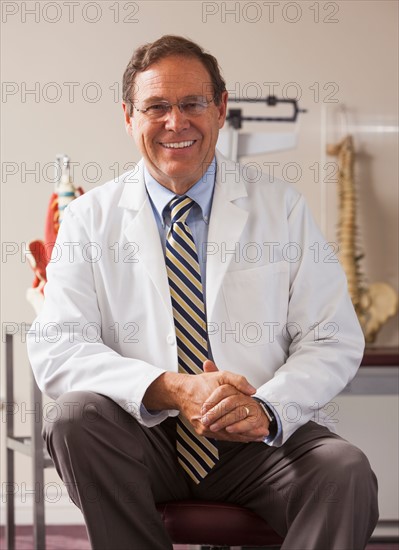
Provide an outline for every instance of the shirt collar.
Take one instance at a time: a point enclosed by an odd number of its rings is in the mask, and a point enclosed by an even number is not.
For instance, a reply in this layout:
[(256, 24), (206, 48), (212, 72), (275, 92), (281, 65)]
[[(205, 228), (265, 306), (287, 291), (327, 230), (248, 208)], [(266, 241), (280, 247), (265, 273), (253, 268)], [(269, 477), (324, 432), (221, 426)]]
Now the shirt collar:
[[(194, 200), (201, 210), (203, 221), (207, 224), (209, 223), (210, 213), (213, 193), (214, 189), (216, 172), (216, 161), (215, 156), (204, 175), (184, 194)], [(173, 197), (176, 196), (172, 191), (161, 185), (154, 179), (144, 164), (144, 178), (147, 191), (156, 212), (163, 226), (165, 225), (164, 216), (164, 209)]]

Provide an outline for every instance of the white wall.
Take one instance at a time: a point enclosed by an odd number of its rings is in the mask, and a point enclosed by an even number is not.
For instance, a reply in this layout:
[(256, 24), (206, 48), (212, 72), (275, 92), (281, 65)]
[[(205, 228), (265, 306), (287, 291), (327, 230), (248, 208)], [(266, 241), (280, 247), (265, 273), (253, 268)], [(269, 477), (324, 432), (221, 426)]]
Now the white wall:
[[(125, 134), (120, 103), (121, 76), (134, 48), (165, 33), (183, 34), (199, 42), (218, 58), (231, 94), (268, 94), (274, 81), (276, 94), (301, 94), (300, 105), (309, 111), (300, 117), (300, 126), (248, 126), (256, 130), (298, 130), (299, 146), (294, 151), (256, 158), (259, 163), (280, 162), (275, 172), (296, 180), (289, 163), (300, 165), (301, 177), (293, 183), (306, 197), (318, 221), (324, 220), (328, 240), (336, 241), (336, 182), (325, 182), (328, 210), (323, 218), (321, 194), (322, 184), (315, 176), (315, 163), (319, 163), (323, 180), (327, 174), (322, 146), (322, 119), (327, 118), (326, 138), (330, 141), (337, 141), (345, 131), (344, 120), (339, 113), (343, 107), (347, 114), (346, 125), (353, 134), (358, 154), (356, 164), (361, 244), (367, 253), (362, 267), (369, 281), (385, 281), (397, 288), (398, 270), (397, 210), (398, 196), (397, 130), (398, 64), (398, 2), (381, 0), (346, 0), (334, 2), (275, 2), (273, 11), (268, 2), (163, 2), (159, 1), (131, 2), (82, 2), (73, 10), (72, 2), (2, 2), (2, 136), (2, 169), (1, 222), (3, 251), (16, 252), (2, 255), (2, 325), (34, 320), (33, 311), (25, 299), (25, 290), (32, 282), (32, 273), (19, 254), (24, 242), (43, 236), (44, 215), (51, 190), (52, 164), (58, 152), (66, 152), (76, 164), (75, 182), (87, 189), (102, 183), (124, 169), (124, 165), (139, 158), (131, 140)], [(21, 334), (16, 345), (17, 373), (16, 401), (19, 405), (28, 400), (25, 346)], [(397, 324), (392, 319), (381, 331), (378, 343), (382, 345), (398, 344)], [(18, 481), (30, 480), (25, 459), (21, 459)], [(36, 95), (25, 92), (37, 89)], [(124, 23), (126, 16), (134, 21)]]

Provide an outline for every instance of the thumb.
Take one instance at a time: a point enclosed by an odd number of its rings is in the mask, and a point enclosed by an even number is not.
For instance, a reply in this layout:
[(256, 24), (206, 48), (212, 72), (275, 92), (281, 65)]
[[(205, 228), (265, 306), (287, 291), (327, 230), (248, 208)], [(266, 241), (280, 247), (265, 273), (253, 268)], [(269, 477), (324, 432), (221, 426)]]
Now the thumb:
[(210, 360), (206, 360), (203, 364), (203, 369), (205, 373), (216, 372), (218, 371), (218, 369), (214, 362)]

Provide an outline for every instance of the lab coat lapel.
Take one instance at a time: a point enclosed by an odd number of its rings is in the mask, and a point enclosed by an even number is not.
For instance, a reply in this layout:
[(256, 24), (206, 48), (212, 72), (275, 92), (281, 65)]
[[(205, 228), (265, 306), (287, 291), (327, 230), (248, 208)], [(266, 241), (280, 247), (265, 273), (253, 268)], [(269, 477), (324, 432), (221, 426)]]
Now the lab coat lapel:
[(124, 208), (134, 211), (134, 217), (127, 225), (124, 230), (124, 233), (129, 242), (133, 242), (137, 247), (137, 252), (136, 257), (148, 274), (161, 298), (164, 305), (173, 323), (173, 313), (171, 303), (169, 287), (163, 251), (156, 222), (145, 186), (143, 168), (143, 161), (140, 161), (135, 174), (131, 175), (125, 183), (125, 187), (118, 206)]
[(226, 254), (225, 251), (234, 251), (239, 242), (248, 217), (248, 212), (232, 202), (241, 197), (247, 196), (247, 192), (239, 172), (239, 165), (228, 160), (217, 152), (217, 171), (208, 237), (206, 245), (207, 255), (206, 280), (206, 299), (208, 320), (212, 319), (217, 296), (226, 273), (235, 254)]

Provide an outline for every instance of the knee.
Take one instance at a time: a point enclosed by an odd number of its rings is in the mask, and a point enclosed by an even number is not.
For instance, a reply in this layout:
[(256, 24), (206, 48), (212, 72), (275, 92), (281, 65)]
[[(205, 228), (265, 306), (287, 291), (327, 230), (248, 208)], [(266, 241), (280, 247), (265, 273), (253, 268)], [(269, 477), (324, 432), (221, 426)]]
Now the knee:
[(322, 463), (331, 474), (332, 476), (349, 482), (352, 478), (367, 479), (372, 473), (370, 464), (366, 456), (360, 449), (348, 442), (342, 439), (332, 439), (322, 451)]
[(43, 430), (42, 435), (46, 441), (56, 438), (60, 438), (65, 441), (72, 437), (77, 440), (87, 429), (88, 427), (95, 428), (95, 423), (99, 421), (102, 412), (106, 406), (109, 406), (107, 398), (94, 392), (86, 391), (71, 391), (60, 396), (54, 403), (52, 408), (46, 411), (46, 415), (43, 420)]
[(376, 477), (365, 454), (357, 447), (342, 439), (328, 439), (326, 443), (319, 448), (319, 476), (324, 480), (324, 484), (328, 486), (328, 490), (335, 493), (337, 497), (343, 493), (350, 494), (356, 499), (360, 498), (376, 505), (377, 501), (377, 482)]
[(345, 455), (340, 470), (341, 474), (348, 484), (349, 486), (353, 486), (354, 491), (370, 502), (373, 502), (377, 508), (377, 492), (378, 488), (377, 483), (377, 479), (365, 454), (357, 447), (346, 442), (346, 448)]

